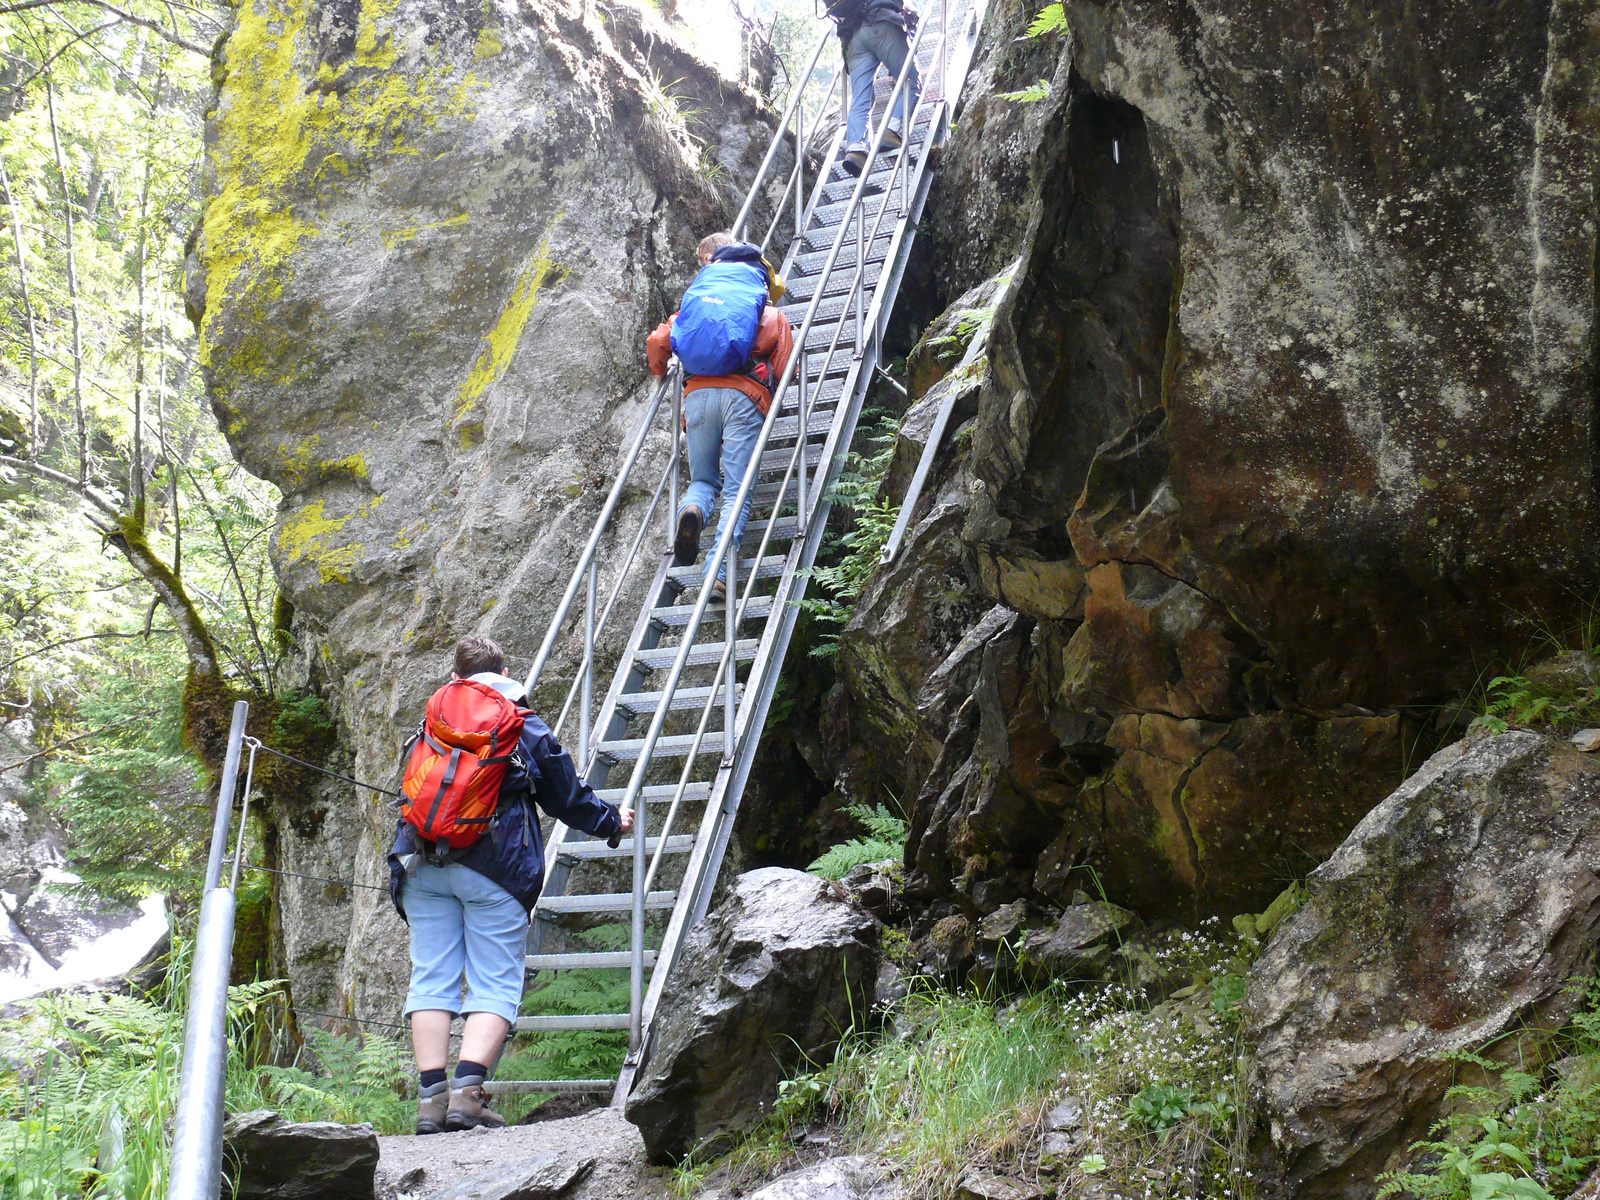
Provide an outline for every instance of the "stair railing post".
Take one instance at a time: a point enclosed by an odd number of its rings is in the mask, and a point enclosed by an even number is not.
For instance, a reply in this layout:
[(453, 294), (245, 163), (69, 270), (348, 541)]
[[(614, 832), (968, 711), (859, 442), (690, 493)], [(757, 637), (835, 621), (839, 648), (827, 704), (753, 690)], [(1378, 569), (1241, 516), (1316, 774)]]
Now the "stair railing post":
[(579, 755), (579, 764), (586, 772), (591, 759), (591, 713), (595, 658), (595, 628), (597, 573), (598, 559), (591, 559), (587, 573), (584, 627), (584, 654), (580, 712)]
[(220, 1196), (227, 1054), (227, 991), (234, 933), (235, 897), (230, 889), (220, 886), (238, 774), (239, 762), (249, 705), (240, 700), (234, 704), (192, 957), (183, 1059), (173, 1136), (168, 1192), (169, 1200), (216, 1200)]
[(639, 793), (634, 803), (633, 889), (631, 923), (629, 1046), (630, 1055), (638, 1054), (642, 1043), (642, 1021), (644, 986), (644, 969), (646, 856), (648, 801)]
[[(806, 530), (807, 490), (805, 455), (805, 444), (809, 434), (810, 398), (809, 379), (809, 355), (802, 347), (799, 380), (800, 396), (798, 410), (799, 431), (797, 439), (801, 448), (799, 453), (797, 487), (797, 536), (803, 536)], [(781, 508), (781, 495), (773, 507), (773, 521)], [(820, 378), (816, 386), (822, 385)]]
[[(794, 202), (795, 220), (795, 237), (799, 238), (803, 231), (804, 190), (803, 184), (805, 149), (803, 141), (804, 125), (802, 106), (797, 105), (795, 109), (794, 128), (796, 161)], [(802, 92), (809, 82), (809, 78), (801, 82), (800, 88)]]
[(675, 378), (672, 384), (673, 397), (672, 416), (672, 452), (669, 477), (669, 506), (667, 511), (668, 545), (673, 543), (679, 512), (679, 482), (681, 458), (681, 440), (683, 429), (683, 406), (684, 400), (682, 371), (680, 366), (675, 369)]
[[(736, 710), (736, 680), (738, 661), (737, 648), (738, 632), (736, 614), (739, 548), (735, 541), (729, 548), (727, 559), (727, 578), (724, 596), (726, 605), (725, 625), (726, 639), (730, 653), (726, 682), (723, 765), (727, 766), (733, 762), (733, 745)], [(752, 592), (756, 564), (752, 564)], [(775, 502), (773, 512), (779, 507)]]

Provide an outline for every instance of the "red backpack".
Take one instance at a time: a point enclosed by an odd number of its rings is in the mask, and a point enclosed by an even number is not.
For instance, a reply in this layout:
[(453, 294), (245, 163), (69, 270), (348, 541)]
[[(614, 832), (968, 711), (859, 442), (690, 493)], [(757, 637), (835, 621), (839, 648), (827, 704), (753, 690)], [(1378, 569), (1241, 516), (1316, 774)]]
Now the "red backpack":
[(428, 702), (425, 721), (411, 748), (402, 779), (402, 815), (426, 841), (460, 850), (475, 843), (486, 831), (494, 815), (507, 766), (521, 739), (525, 711), (485, 683), (457, 678), (436, 691)]

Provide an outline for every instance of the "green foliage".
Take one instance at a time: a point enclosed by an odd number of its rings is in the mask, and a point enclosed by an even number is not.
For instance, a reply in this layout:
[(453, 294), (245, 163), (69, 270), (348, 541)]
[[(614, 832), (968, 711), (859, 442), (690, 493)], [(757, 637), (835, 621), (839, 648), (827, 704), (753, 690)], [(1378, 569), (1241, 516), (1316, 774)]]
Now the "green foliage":
[(1525, 675), (1502, 675), (1491, 680), (1486, 687), (1484, 712), (1478, 722), (1496, 733), (1502, 733), (1512, 726), (1549, 728), (1557, 732), (1568, 732), (1579, 727), (1600, 723), (1600, 685), (1559, 686)]
[(1573, 1021), (1560, 1070), (1548, 1079), (1468, 1052), (1453, 1056), (1472, 1074), (1489, 1082), (1456, 1085), (1446, 1092), (1445, 1103), (1453, 1112), (1433, 1126), (1431, 1138), (1411, 1146), (1412, 1168), (1385, 1176), (1379, 1196), (1404, 1195), (1424, 1200), (1545, 1200), (1570, 1194), (1600, 1162), (1600, 988), (1600, 980), (1590, 979), (1584, 986), (1583, 1008)]
[(818, 620), (823, 629), (811, 654), (817, 657), (831, 657), (837, 650), (838, 636), (849, 620), (855, 603), (880, 561), (881, 553), (898, 516), (899, 505), (878, 494), (891, 462), (900, 422), (877, 412), (882, 419), (862, 431), (864, 444), (871, 449), (865, 454), (853, 449), (830, 494), (834, 505), (849, 511), (851, 526), (842, 536), (826, 538), (819, 557), (836, 559), (832, 565), (812, 566), (808, 576), (822, 592), (805, 597), (801, 606)]
[(1036, 83), (1015, 91), (996, 93), (998, 99), (1024, 103), (1036, 103), (1048, 98), (1051, 89), (1049, 81), (1042, 79)]
[(897, 1017), (897, 1037), (879, 1041), (859, 1032), (848, 1035), (831, 1065), (792, 1081), (780, 1101), (780, 1112), (788, 1120), (823, 1114), (838, 1122), (851, 1146), (894, 1146), (906, 1167), (908, 1192), (948, 1191), (966, 1163), (1009, 1140), (1021, 1109), (1049, 1091), (1063, 1062), (1075, 1055), (1077, 1030), (1060, 1020), (1060, 1007), (1048, 996), (1028, 997), (1001, 1010), (981, 998), (926, 990), (913, 993)]
[[(836, 1153), (893, 1151), (909, 1193), (948, 1198), (966, 1165), (982, 1161), (1003, 1172), (1033, 1169), (1043, 1111), (1070, 1095), (1084, 1110), (1075, 1161), (1059, 1163), (1058, 1194), (1077, 1196), (1092, 1176), (1109, 1195), (1150, 1196), (1152, 1200), (1189, 1200), (1198, 1195), (1245, 1200), (1255, 1194), (1246, 1139), (1238, 1003), (1253, 944), (1210, 922), (1199, 931), (1173, 930), (1141, 939), (1140, 952), (1161, 977), (1190, 976), (1197, 982), (1165, 1002), (1152, 1004), (1141, 990), (1114, 983), (1058, 984), (1021, 996), (950, 995), (921, 980), (878, 1036), (855, 1031), (847, 1036), (833, 1062), (782, 1084), (772, 1123), (756, 1131), (720, 1164), (722, 1182), (739, 1185), (747, 1174), (768, 1174), (787, 1156), (792, 1125), (824, 1119), (832, 1125)], [(700, 1162), (679, 1175), (684, 1195), (691, 1195), (710, 1167)]]
[(1197, 1097), (1192, 1089), (1159, 1083), (1152, 1083), (1147, 1085), (1130, 1099), (1128, 1106), (1130, 1117), (1154, 1132), (1167, 1133), (1194, 1109)]
[[(0, 1154), (0, 1200), (51, 1200), (85, 1196), (151, 1196), (163, 1194), (170, 1157), (170, 1129), (177, 1092), (188, 981), (189, 944), (177, 938), (166, 982), (152, 995), (53, 995), (21, 1003), (22, 1017), (0, 1022)], [(280, 990), (279, 980), (230, 987), (228, 1004), (230, 1049), (227, 1086), (229, 1108), (234, 1111), (267, 1106), (269, 1099), (251, 1065), (263, 1012)], [(123, 1148), (102, 1174), (97, 1164), (100, 1146), (119, 1143)]]
[(311, 1026), (303, 1030), (310, 1053), (320, 1070), (316, 1072), (297, 1066), (262, 1066), (262, 1089), (283, 1118), (293, 1121), (329, 1120), (347, 1124), (370, 1122), (380, 1133), (412, 1133), (415, 1123), (414, 1068), (404, 1041), (370, 1032), (363, 1037), (332, 1033)]
[(1069, 30), (1069, 23), (1062, 4), (1059, 0), (1048, 5), (1038, 14), (1030, 25), (1025, 36), (1032, 38), (1038, 38), (1052, 32)]
[(842, 879), (854, 866), (903, 858), (908, 830), (906, 821), (892, 813), (881, 803), (874, 807), (857, 804), (843, 810), (866, 828), (867, 837), (855, 838), (835, 845), (809, 865), (807, 870), (829, 879)]

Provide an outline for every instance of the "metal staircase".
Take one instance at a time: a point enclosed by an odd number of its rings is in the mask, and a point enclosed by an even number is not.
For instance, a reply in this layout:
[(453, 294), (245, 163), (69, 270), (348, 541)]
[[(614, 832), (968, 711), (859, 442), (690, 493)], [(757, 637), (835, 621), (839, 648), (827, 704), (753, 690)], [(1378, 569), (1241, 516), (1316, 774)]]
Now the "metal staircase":
[[(725, 519), (712, 528), (712, 547), (694, 567), (670, 565), (683, 455), (682, 382), (675, 363), (651, 399), (539, 650), (526, 684), (531, 696), (562, 636), (581, 642), (582, 659), (554, 728), (602, 799), (636, 810), (635, 832), (614, 847), (557, 823), (547, 839), (545, 889), (529, 923), (528, 970), (604, 968), (630, 971), (628, 1012), (520, 1017), (517, 1030), (628, 1029), (631, 1049), (619, 1080), (490, 1081), (495, 1093), (613, 1092), (624, 1100), (645, 1054), (664, 986), (687, 931), (706, 913), (831, 504), (830, 489), (848, 452), (865, 393), (879, 365), (881, 341), (931, 180), (933, 150), (942, 143), (975, 46), (987, 0), (932, 0), (911, 42), (923, 87), (900, 152), (880, 150), (890, 108), (906, 118), (906, 82), (878, 73), (870, 155), (859, 179), (841, 170), (843, 130), (834, 134), (819, 158), (809, 154), (837, 88), (841, 112), (848, 108), (847, 81), (838, 67), (824, 86), (811, 87), (834, 35), (821, 37), (732, 231), (753, 241), (747, 225), (758, 197), (777, 198), (762, 249), (793, 229), (780, 272), (789, 286), (783, 309), (796, 329), (794, 355), (779, 381), (746, 478), (724, 481), (722, 515), (755, 498), (738, 554), (731, 554)], [(627, 913), (632, 924), (629, 950), (572, 952), (546, 948), (557, 920)], [(619, 603), (652, 558), (656, 568), (608, 687), (596, 708), (597, 648)], [(627, 862), (633, 867), (631, 891), (580, 891), (575, 873)], [(624, 531), (617, 519), (620, 498), (643, 489), (652, 493), (637, 527)], [(726, 560), (729, 564), (727, 601), (714, 603), (703, 584)], [(641, 465), (666, 432), (671, 453), (657, 478)], [(667, 913), (665, 921), (651, 948), (649, 912)], [(775, 162), (793, 157), (781, 188)], [(601, 606), (602, 562), (611, 586)]]

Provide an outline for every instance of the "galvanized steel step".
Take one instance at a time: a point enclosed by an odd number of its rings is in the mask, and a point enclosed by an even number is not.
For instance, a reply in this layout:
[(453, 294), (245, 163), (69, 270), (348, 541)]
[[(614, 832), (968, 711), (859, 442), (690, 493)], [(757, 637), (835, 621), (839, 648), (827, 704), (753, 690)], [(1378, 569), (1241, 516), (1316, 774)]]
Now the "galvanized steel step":
[[(603, 741), (597, 744), (596, 751), (614, 763), (637, 760), (645, 750), (645, 738)], [(695, 749), (696, 737), (692, 735), (659, 735), (656, 740), (652, 755), (653, 760), (685, 756)], [(719, 731), (707, 731), (699, 740), (699, 754), (721, 754), (723, 747), (723, 733)]]
[[(751, 570), (754, 565), (757, 578), (773, 578), (784, 574), (787, 555), (768, 556), (753, 564), (751, 560), (741, 560), (738, 564), (738, 579), (741, 585), (750, 577)], [(684, 588), (697, 586), (705, 578), (706, 559), (699, 563), (688, 566), (668, 568), (667, 578)]]
[[(564, 843), (559, 852), (559, 858), (575, 861), (589, 861), (632, 857), (634, 852), (634, 839), (631, 835), (623, 838), (616, 847), (609, 846), (606, 841), (599, 839)], [(678, 835), (668, 837), (664, 854), (686, 853), (692, 848), (695, 839), (690, 835)], [(647, 837), (645, 844), (646, 854), (654, 854), (661, 845), (660, 837)]]
[[(655, 712), (664, 693), (657, 691), (625, 693), (618, 697), (617, 711), (633, 716), (646, 716)], [(703, 707), (711, 689), (707, 687), (679, 687), (674, 693), (669, 704), (669, 711), (697, 710)], [(726, 689), (725, 685), (716, 688), (718, 702), (725, 696)], [(740, 682), (736, 687), (736, 699), (742, 697), (744, 685)], [(687, 607), (670, 611), (687, 613)]]
[[(544, 895), (539, 898), (535, 912), (540, 915), (547, 914), (627, 912), (633, 909), (633, 894), (629, 892), (614, 893), (595, 893), (572, 895)], [(648, 894), (645, 905), (646, 909), (663, 909), (672, 907), (677, 895), (676, 891), (656, 891)]]
[[(635, 663), (650, 669), (663, 669), (671, 667), (679, 652), (680, 646), (671, 646), (662, 648), (635, 651), (633, 657)], [(725, 645), (721, 642), (697, 643), (691, 648), (686, 661), (686, 666), (702, 666), (716, 664), (724, 653)], [(737, 661), (750, 661), (755, 657), (760, 643), (759, 638), (738, 639), (735, 645), (734, 654)]]
[(523, 1094), (607, 1094), (614, 1089), (617, 1081), (613, 1079), (598, 1080), (489, 1080), (483, 1085), (486, 1092), (492, 1095)]
[[(680, 604), (674, 606), (652, 609), (652, 617), (665, 628), (681, 627), (687, 624), (693, 610), (691, 605)], [(741, 619), (748, 621), (764, 620), (771, 612), (771, 596), (755, 596), (746, 601)], [(726, 605), (714, 603), (707, 607), (701, 620), (721, 622), (726, 619)]]
[[(529, 955), (525, 956), (525, 969), (530, 970), (606, 969), (632, 967), (632, 951), (620, 951), (557, 953)], [(648, 949), (643, 952), (643, 962), (646, 967), (653, 965), (657, 955), (657, 951)]]
[(601, 1030), (627, 1030), (631, 1024), (630, 1013), (615, 1014), (573, 1014), (530, 1016), (518, 1017), (515, 1023), (516, 1031)]
[[(657, 804), (670, 802), (676, 791), (676, 785), (648, 785), (641, 788), (640, 797), (644, 802)], [(695, 781), (688, 784), (685, 793), (684, 800), (697, 802), (709, 799), (711, 787), (710, 781)], [(609, 788), (597, 790), (595, 794), (603, 801), (616, 805), (622, 803), (626, 796), (626, 788)]]

